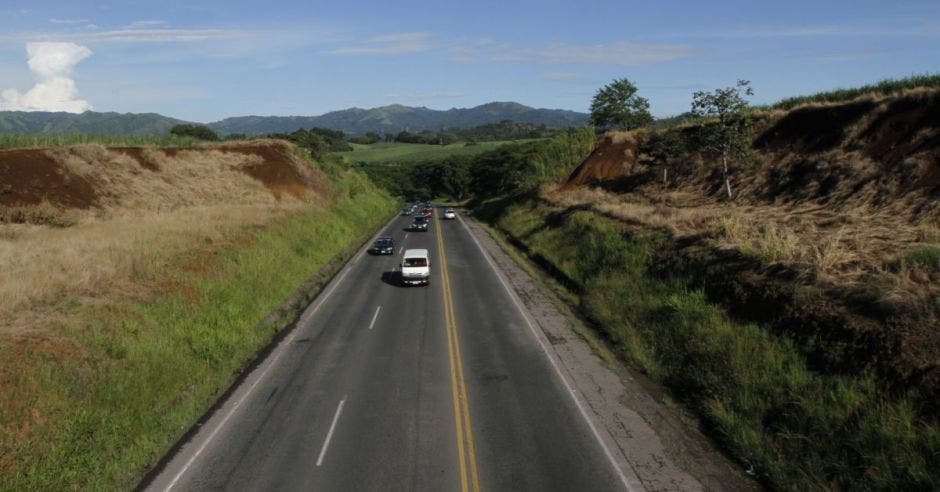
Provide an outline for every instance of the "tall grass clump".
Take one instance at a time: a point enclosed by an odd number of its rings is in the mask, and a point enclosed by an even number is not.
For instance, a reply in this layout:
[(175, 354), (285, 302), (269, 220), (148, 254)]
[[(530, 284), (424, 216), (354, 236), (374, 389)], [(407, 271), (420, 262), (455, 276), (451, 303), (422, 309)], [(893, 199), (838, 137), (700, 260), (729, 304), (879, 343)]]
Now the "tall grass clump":
[(940, 74), (924, 74), (898, 79), (886, 79), (876, 83), (854, 88), (842, 88), (810, 95), (793, 97), (784, 99), (773, 105), (772, 108), (787, 110), (806, 103), (817, 103), (838, 102), (850, 100), (862, 95), (868, 94), (889, 95), (906, 90), (920, 88), (940, 88)]
[(927, 244), (918, 246), (900, 255), (894, 263), (895, 268), (903, 268), (934, 273), (940, 273), (940, 245)]
[(666, 386), (695, 411), (730, 452), (776, 488), (791, 490), (846, 489), (886, 489), (931, 490), (940, 485), (940, 426), (935, 415), (925, 415), (908, 393), (884, 391), (874, 374), (828, 374), (811, 370), (802, 351), (791, 339), (773, 334), (763, 326), (734, 320), (710, 300), (688, 272), (673, 270), (664, 273), (654, 267), (671, 240), (665, 233), (639, 231), (589, 212), (553, 208), (531, 201), (501, 202), (500, 213), (489, 215), (494, 225), (526, 247), (529, 255), (555, 268), (580, 290), (579, 310), (599, 327), (624, 359)]

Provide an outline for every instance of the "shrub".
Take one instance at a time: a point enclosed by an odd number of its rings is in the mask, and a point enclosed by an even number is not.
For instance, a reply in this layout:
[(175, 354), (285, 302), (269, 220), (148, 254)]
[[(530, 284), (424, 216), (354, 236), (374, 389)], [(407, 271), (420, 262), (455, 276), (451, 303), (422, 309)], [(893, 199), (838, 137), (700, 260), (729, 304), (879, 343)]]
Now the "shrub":
[(183, 137), (192, 137), (208, 141), (218, 141), (219, 139), (218, 135), (211, 129), (203, 125), (187, 124), (180, 124), (171, 128), (169, 132), (172, 135)]

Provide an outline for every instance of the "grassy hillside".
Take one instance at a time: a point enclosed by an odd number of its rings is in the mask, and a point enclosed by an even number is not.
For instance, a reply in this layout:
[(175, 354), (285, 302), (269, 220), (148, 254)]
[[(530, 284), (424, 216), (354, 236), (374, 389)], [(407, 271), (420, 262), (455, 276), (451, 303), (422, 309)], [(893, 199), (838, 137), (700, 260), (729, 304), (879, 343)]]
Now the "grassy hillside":
[(791, 97), (780, 101), (772, 106), (775, 109), (791, 109), (802, 104), (817, 103), (844, 102), (868, 94), (872, 94), (885, 96), (898, 93), (905, 90), (921, 88), (940, 88), (940, 73), (930, 75), (921, 75), (898, 79), (886, 79), (873, 84), (858, 87), (837, 89), (804, 96)]
[[(309, 298), (398, 206), (364, 177), (339, 165), (306, 163), (281, 142), (255, 142), (186, 150), (111, 150), (95, 146), (78, 146), (49, 153), (19, 150), (5, 151), (0, 179), (16, 179), (9, 166), (32, 161), (32, 167), (55, 166), (79, 192), (57, 200), (37, 202), (21, 194), (0, 194), (0, 216), (14, 219), (0, 222), (0, 234), (5, 240), (0, 262), (6, 274), (0, 282), (0, 383), (5, 397), (0, 403), (0, 490), (130, 489), (214, 402), (262, 347), (289, 321), (290, 311), (269, 317), (302, 283), (316, 276), (301, 298)], [(47, 198), (58, 197), (54, 183), (32, 191)]]
[[(357, 163), (361, 162), (372, 163), (386, 162), (405, 163), (423, 162), (442, 159), (453, 156), (469, 156), (479, 154), (513, 142), (509, 141), (490, 141), (469, 145), (462, 142), (443, 146), (437, 145), (415, 144), (395, 142), (382, 142), (369, 145), (357, 144), (352, 144), (354, 151), (335, 153), (350, 163)], [(514, 143), (527, 141), (523, 140)]]
[(590, 320), (627, 362), (673, 390), (675, 395), (698, 413), (711, 431), (742, 463), (776, 488), (792, 490), (817, 490), (834, 488), (933, 489), (940, 479), (940, 426), (921, 412), (915, 392), (885, 393), (872, 371), (841, 374), (818, 370), (790, 338), (777, 334), (760, 324), (737, 319), (710, 298), (700, 281), (701, 271), (715, 258), (702, 258), (684, 263), (672, 257), (676, 240), (661, 230), (632, 226), (578, 206), (566, 207), (538, 201), (500, 200), (479, 203), (476, 212), (493, 224), (517, 246), (570, 289), (574, 307)]

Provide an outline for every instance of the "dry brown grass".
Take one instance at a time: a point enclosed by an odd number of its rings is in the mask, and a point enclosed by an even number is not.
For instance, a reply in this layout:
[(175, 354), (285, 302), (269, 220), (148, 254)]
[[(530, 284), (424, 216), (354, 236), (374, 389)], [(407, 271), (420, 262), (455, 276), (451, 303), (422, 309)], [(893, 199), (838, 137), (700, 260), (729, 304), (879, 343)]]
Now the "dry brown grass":
[[(814, 205), (746, 205), (710, 202), (695, 194), (681, 191), (664, 192), (652, 199), (640, 193), (612, 193), (598, 188), (579, 187), (567, 190), (551, 189), (543, 191), (543, 197), (554, 204), (565, 207), (587, 207), (599, 213), (624, 222), (665, 230), (677, 238), (693, 236), (708, 237), (713, 245), (722, 249), (731, 249), (762, 258), (765, 262), (788, 265), (831, 283), (853, 284), (872, 278), (894, 275), (885, 268), (900, 252), (923, 243), (940, 240), (940, 229), (933, 223), (908, 224), (887, 212), (877, 212), (866, 207), (836, 211)], [(893, 283), (903, 287), (910, 282), (893, 279)], [(917, 275), (907, 274), (907, 280), (918, 279)]]
[(73, 227), (63, 229), (24, 224), (0, 225), (0, 271), (5, 272), (0, 282), (0, 325), (8, 334), (41, 331), (50, 327), (37, 322), (37, 313), (48, 315), (50, 306), (63, 301), (100, 296), (106, 297), (114, 293), (131, 294), (140, 287), (138, 282), (152, 273), (159, 273), (171, 258), (195, 245), (224, 245), (229, 233), (241, 227), (262, 224), (274, 217), (283, 215), (291, 207), (241, 206), (194, 207), (145, 214), (128, 214), (103, 220), (91, 219)]
[(99, 185), (106, 192), (99, 198), (105, 210), (171, 210), (182, 207), (203, 206), (224, 203), (235, 205), (272, 204), (277, 201), (259, 182), (238, 169), (263, 161), (259, 156), (223, 152), (217, 149), (183, 149), (171, 157), (159, 149), (149, 148), (143, 150), (144, 159), (160, 171), (151, 171), (141, 166), (134, 158), (96, 144), (87, 144), (47, 151), (49, 156), (76, 175), (81, 176)]
[(260, 162), (260, 157), (221, 151), (221, 147), (180, 151), (172, 158), (160, 149), (143, 149), (142, 158), (155, 170), (147, 169), (130, 156), (93, 144), (48, 151), (49, 155), (73, 173), (91, 179), (103, 193), (99, 198), (101, 207), (88, 210), (63, 210), (47, 205), (16, 210), (8, 206), (3, 216), (32, 213), (41, 217), (68, 217), (67, 227), (48, 227), (48, 220), (0, 220), (0, 327), (0, 334), (23, 334), (48, 330), (50, 323), (67, 315), (55, 307), (72, 299), (87, 301), (117, 295), (131, 295), (142, 288), (139, 282), (160, 272), (174, 256), (193, 248), (203, 248), (208, 244), (221, 246), (239, 229), (261, 224), (305, 206), (310, 202), (287, 195), (278, 199), (260, 182), (238, 169)]

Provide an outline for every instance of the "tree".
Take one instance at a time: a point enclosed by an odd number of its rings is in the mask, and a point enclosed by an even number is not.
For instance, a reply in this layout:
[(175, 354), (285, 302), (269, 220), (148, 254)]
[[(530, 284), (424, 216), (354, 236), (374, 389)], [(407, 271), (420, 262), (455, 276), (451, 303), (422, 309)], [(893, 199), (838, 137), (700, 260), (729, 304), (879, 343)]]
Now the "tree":
[(644, 126), (654, 121), (648, 109), (649, 105), (648, 100), (637, 95), (637, 87), (627, 79), (623, 78), (615, 80), (606, 86), (598, 90), (591, 104), (591, 123), (600, 128), (609, 128), (613, 127), (630, 130)]
[(203, 140), (214, 141), (218, 141), (219, 139), (218, 135), (211, 129), (203, 125), (189, 124), (180, 124), (172, 127), (169, 132), (170, 134), (178, 136), (184, 136), (194, 137)]
[(692, 111), (696, 116), (718, 118), (716, 123), (703, 125), (704, 137), (706, 147), (721, 155), (724, 184), (729, 200), (732, 199), (728, 162), (729, 158), (742, 159), (748, 156), (750, 148), (748, 137), (749, 116), (748, 103), (743, 96), (753, 96), (753, 91), (748, 80), (738, 80), (736, 86), (717, 89), (712, 92), (697, 91), (693, 94)]

